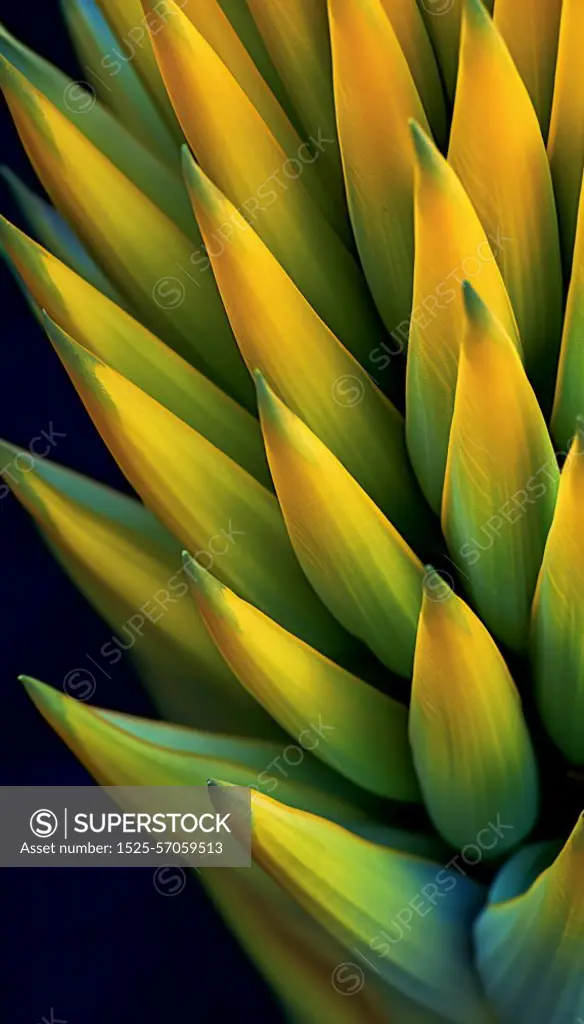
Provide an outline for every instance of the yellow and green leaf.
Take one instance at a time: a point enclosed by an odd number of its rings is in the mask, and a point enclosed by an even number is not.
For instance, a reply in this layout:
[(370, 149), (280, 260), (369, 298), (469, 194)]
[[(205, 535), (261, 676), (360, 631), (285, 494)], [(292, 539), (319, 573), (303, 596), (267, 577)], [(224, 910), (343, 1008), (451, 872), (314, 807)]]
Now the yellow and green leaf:
[(536, 696), (542, 720), (553, 739), (570, 763), (584, 766), (584, 529), (582, 518), (584, 495), (584, 419), (575, 424), (575, 435), (561, 475), (556, 507), (543, 558), (533, 607), (532, 648)]
[[(471, 963), (467, 930), (483, 901), (482, 889), (468, 878), (460, 878), (431, 861), (371, 843), (324, 819), (286, 806), (256, 791), (252, 795), (252, 846), (254, 859), (300, 903), (337, 941), (373, 964), (380, 977), (405, 996), (459, 1024), (487, 1024), (490, 1020)], [(424, 886), (438, 881), (449, 895), (433, 905), (423, 899)]]
[[(181, 186), (180, 177), (172, 169), (173, 159), (169, 164), (161, 161), (99, 101), (95, 101), (95, 94), (82, 83), (73, 81), (66, 75), (18, 41), (0, 26), (0, 70), (3, 77), (9, 75), (9, 67), (19, 72), (28, 88), (37, 91), (125, 176), (171, 219), (190, 233), (195, 229), (184, 190)], [(22, 88), (13, 77), (10, 86), (18, 91)], [(2, 70), (5, 61), (8, 66), (6, 71)], [(24, 95), (18, 100), (19, 104), (25, 100)]]
[(45, 311), (44, 326), (52, 340), (58, 343), (61, 330), (72, 336), (74, 340), (146, 392), (236, 461), (261, 482), (269, 486), (270, 482), (259, 425), (252, 415), (242, 408), (132, 317), (12, 225), (0, 217), (0, 240), (38, 307)]
[(59, 354), (99, 432), (129, 481), (144, 501), (191, 554), (213, 571), (242, 597), (252, 602), (293, 632), (327, 653), (344, 651), (348, 639), (311, 590), (295, 558), (275, 496), (202, 435), (78, 344), (62, 331), (52, 338)]
[(452, 559), (461, 571), (473, 602), (494, 637), (513, 649), (523, 650), (528, 640), (530, 610), (545, 543), (553, 515), (559, 477), (557, 461), (543, 416), (511, 339), (467, 281), (464, 292), (468, 324), (462, 346), (443, 497), (442, 523)]
[(25, 676), (22, 680), (29, 695), (43, 716), (101, 786), (206, 786), (209, 778), (222, 775), (230, 784), (278, 793), (279, 800), (310, 812), (329, 816), (334, 820), (348, 819), (357, 822), (365, 815), (351, 799), (359, 792), (305, 752), (293, 774), (284, 767), (284, 743), (187, 728), (107, 710), (78, 701), (39, 681)]
[(362, 265), (378, 309), (388, 331), (393, 332), (407, 324), (411, 309), (414, 251), (413, 226), (413, 153), (409, 140), (408, 119), (413, 117), (427, 128), (426, 116), (406, 59), (380, 0), (329, 0), (334, 89), (338, 130), (350, 215)]
[(480, 0), (463, 0), (463, 13), (460, 64), (448, 158), (466, 190), (489, 237), (498, 239), (496, 257), (514, 309), (524, 350), (527, 372), (544, 404), (549, 405), (560, 343), (563, 296), (558, 228), (550, 171), (540, 127), (527, 90), (500, 34)]
[(548, 154), (552, 172), (559, 223), (565, 275), (570, 273), (576, 231), (584, 161), (584, 77), (581, 72), (582, 40), (584, 36), (584, 7), (579, 0), (563, 0), (552, 109), (548, 145)]
[[(271, 735), (270, 721), (244, 691), (216, 649), (188, 593), (188, 579), (182, 567), (179, 544), (141, 503), (43, 458), (0, 441), (0, 472), (8, 488), (30, 513), (55, 557), (114, 632), (108, 637), (104, 629), (104, 642), (86, 667), (88, 678), (99, 680), (101, 671), (107, 677), (128, 650), (137, 662), (156, 706), (171, 721), (227, 730)], [(84, 669), (73, 670), (82, 678)]]
[(458, 370), (459, 354), (466, 323), (461, 283), (470, 277), (521, 353), (521, 345), (511, 304), (496, 261), (496, 239), (490, 242), (458, 177), (417, 123), (411, 123), (412, 140), (416, 155), (415, 192), (415, 240), (414, 291), (407, 360), (406, 395), (406, 433), (409, 456), (425, 496), (436, 513), (440, 513), (445, 469)]
[[(416, 641), (409, 725), (409, 734), (416, 770), (427, 809), (439, 833), (459, 850), (470, 844), (469, 860), (496, 859), (523, 840), (535, 824), (539, 808), (537, 764), (515, 684), (499, 650), (476, 614), (441, 580), (441, 586), (425, 588)], [(495, 824), (503, 820), (500, 832)]]
[[(212, 275), (198, 268), (191, 258), (197, 251), (187, 236), (128, 179), (54, 106), (25, 80), (21, 74), (0, 59), (0, 67), (8, 102), (29, 155), (57, 208), (75, 224), (82, 239), (96, 256), (113, 283), (126, 297), (148, 327), (239, 399), (249, 403), (251, 382), (240, 357)], [(141, 224), (141, 233), (136, 232), (136, 224)]]
[(380, 660), (400, 675), (411, 676), (416, 631), (422, 596), (423, 566), (401, 536), (337, 459), (297, 416), (293, 415), (258, 374), (258, 395), (261, 421), (269, 463), (277, 494), (294, 549), (308, 579), (323, 601), (345, 628), (367, 644)]
[[(241, 684), (292, 737), (309, 736), (315, 756), (357, 784), (381, 796), (402, 801), (417, 801), (419, 793), (407, 737), (408, 719), (405, 707), (340, 667), (284, 629), (252, 605), (240, 599), (202, 567), (190, 559), (188, 572), (199, 611), (213, 641)], [(326, 719), (321, 740), (315, 742), (310, 730), (321, 715)]]
[[(195, 210), (219, 288), (240, 350), (251, 373), (259, 369), (292, 411), (312, 429), (405, 535), (419, 539), (429, 526), (407, 457), (402, 417), (352, 355), (339, 342), (315, 312), (256, 233), (188, 156), (186, 162), (186, 173)], [(233, 224), (235, 233), (218, 252), (213, 249), (222, 224)]]
[(509, 0), (497, 0), (494, 11), (494, 21), (504, 40), (527, 89), (538, 117), (544, 139), (548, 136), (556, 67), (562, 0)]
[[(203, 170), (255, 230), (317, 312), (344, 343), (357, 354), (370, 350), (381, 329), (361, 271), (314, 200), (314, 182), (323, 191), (315, 172), (316, 162), (328, 144), (326, 137), (315, 139), (316, 150), (296, 136), (292, 147), (285, 148), (234, 75), (200, 31), (176, 8), (175, 15), (153, 41), (166, 83), (193, 154)], [(239, 228), (228, 220), (213, 244), (223, 246)]]

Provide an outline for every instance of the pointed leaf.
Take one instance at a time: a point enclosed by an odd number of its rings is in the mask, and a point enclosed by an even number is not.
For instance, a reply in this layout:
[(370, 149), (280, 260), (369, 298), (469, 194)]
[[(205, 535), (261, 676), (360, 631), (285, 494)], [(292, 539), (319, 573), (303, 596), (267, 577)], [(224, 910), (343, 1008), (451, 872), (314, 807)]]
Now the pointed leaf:
[(553, 178), (559, 222), (565, 273), (569, 275), (576, 231), (584, 161), (584, 79), (581, 72), (581, 42), (584, 35), (584, 8), (578, 0), (563, 0), (552, 110), (548, 143), (548, 153)]
[(293, 736), (300, 737), (326, 708), (327, 718), (326, 735), (314, 748), (315, 755), (355, 783), (379, 795), (398, 800), (415, 801), (419, 794), (407, 739), (407, 709), (343, 669), (285, 630), (257, 609), (239, 598), (193, 561), (188, 560), (188, 571), (199, 611), (217, 647), (240, 682), (277, 722)]
[(58, 344), (61, 329), (67, 332), (81, 345), (150, 395), (236, 461), (265, 485), (270, 481), (259, 425), (253, 417), (118, 306), (110, 301), (12, 225), (0, 217), (0, 240), (25, 282), (38, 306), (48, 312), (43, 323), (49, 335)]
[(544, 870), (525, 893), (504, 902), (492, 903), (480, 916), (474, 929), (480, 974), (490, 1000), (501, 1020), (527, 1020), (532, 1024), (565, 1024), (570, 1021), (577, 1023), (584, 1015), (584, 976), (581, 969), (584, 952), (584, 815), (582, 815), (564, 847), (550, 867)]
[(189, 729), (102, 709), (81, 702), (27, 676), (21, 678), (29, 695), (43, 716), (101, 785), (158, 785), (206, 786), (209, 778), (221, 774), (234, 785), (263, 787), (278, 794), (279, 799), (314, 813), (321, 813), (336, 819), (349, 816), (359, 819), (363, 814), (343, 794), (357, 792), (306, 753), (293, 772), (271, 774), (272, 766), (282, 760), (283, 748), (281, 743)]
[(449, 161), (459, 176), (488, 235), (506, 240), (496, 255), (515, 313), (524, 350), (528, 374), (546, 404), (551, 398), (550, 387), (555, 371), (560, 338), (562, 313), (562, 286), (558, 228), (549, 166), (539, 125), (528, 93), (501, 37), (480, 0), (464, 0), (460, 68), (449, 149)]
[[(360, 270), (313, 200), (309, 181), (317, 181), (314, 165), (329, 142), (319, 135), (313, 152), (309, 143), (295, 142), (292, 152), (284, 148), (232, 73), (204, 37), (169, 0), (175, 16), (152, 39), (169, 91), (193, 153), (204, 171), (253, 227), (311, 304), (342, 341), (357, 354), (369, 353), (381, 328)], [(215, 243), (222, 245), (234, 235), (236, 227), (227, 221)]]
[(307, 583), (296, 560), (275, 497), (207, 439), (63, 333), (51, 338), (87, 409), (122, 470), (142, 498), (189, 551), (245, 599), (257, 605), (290, 630), (329, 654), (347, 648), (347, 639)]
[(72, 80), (55, 67), (29, 49), (0, 27), (0, 54), (12, 67), (16, 68), (32, 87), (39, 92), (130, 180), (173, 221), (192, 234), (196, 229), (179, 176), (155, 156), (98, 101), (90, 89)]
[[(278, 881), (343, 945), (373, 962), (381, 978), (412, 999), (460, 1024), (487, 1024), (488, 1019), (471, 965), (467, 931), (483, 899), (481, 888), (467, 878), (456, 877), (429, 861), (369, 843), (329, 821), (289, 808), (255, 791), (252, 795), (253, 854), (256, 861)], [(430, 913), (421, 896), (425, 884), (436, 881), (440, 874), (446, 876), (440, 884), (449, 892), (448, 898), (437, 902)], [(428, 918), (416, 924), (410, 903), (417, 903), (419, 916)]]
[(259, 375), (258, 394), (261, 420), (272, 477), (290, 536), (299, 561), (313, 587), (340, 622), (369, 646), (381, 661), (394, 671), (405, 676), (411, 675), (416, 630), (422, 595), (423, 566), (411, 549), (342, 465), (313, 433), (276, 396)]
[(411, 310), (413, 267), (413, 155), (408, 136), (408, 118), (414, 117), (426, 128), (426, 117), (406, 60), (380, 0), (331, 0), (329, 4), (336, 112), (350, 215), (361, 260), (374, 299), (388, 331), (393, 332), (408, 320)]
[(562, 0), (546, 0), (545, 4), (537, 0), (497, 0), (494, 13), (494, 21), (506, 44), (532, 100), (545, 139), (548, 133), (551, 110), (562, 4)]
[[(250, 373), (259, 368), (290, 408), (316, 433), (406, 536), (426, 537), (430, 524), (407, 459), (402, 417), (357, 362), (323, 323), (255, 232), (187, 155), (186, 174), (193, 202), (220, 291), (234, 333)], [(216, 252), (213, 247), (221, 225), (228, 222), (240, 227), (228, 245)]]
[[(426, 806), (437, 829), (453, 846), (460, 849), (469, 844), (469, 860), (478, 848), (479, 860), (499, 857), (523, 840), (534, 824), (538, 813), (538, 780), (536, 763), (518, 692), (504, 661), (490, 635), (472, 610), (442, 581), (442, 586), (425, 588), (416, 641), (409, 726), (409, 733), (415, 765)], [(503, 836), (493, 832), (493, 824), (501, 818), (506, 826)]]
[(406, 401), (406, 433), (410, 457), (425, 495), (435, 512), (440, 513), (446, 460), (458, 370), (459, 353), (466, 322), (460, 282), (464, 276), (469, 276), (520, 351), (521, 345), (511, 304), (493, 253), (499, 247), (496, 238), (490, 243), (471, 203), (457, 176), (419, 126), (412, 121), (411, 130), (416, 156), (415, 194), (415, 246), (414, 293), (407, 362)]
[(156, 706), (173, 721), (241, 731), (271, 733), (269, 720), (248, 697), (210, 641), (205, 627), (188, 596), (188, 582), (181, 564), (179, 545), (148, 511), (136, 501), (53, 463), (0, 441), (0, 470), (6, 483), (2, 485), (4, 494), (9, 488), (31, 514), (53, 553), (70, 577), (115, 632), (88, 659), (88, 666), (68, 672), (72, 682), (85, 674), (90, 681), (110, 673), (128, 650), (140, 663), (155, 664), (160, 673), (156, 679), (149, 672), (147, 682)]
[(86, 137), (14, 69), (0, 58), (4, 90), (19, 131), (39, 176), (59, 209), (75, 224), (81, 237), (99, 256), (100, 262), (114, 283), (140, 312), (145, 323), (182, 355), (187, 357), (240, 400), (249, 401), (251, 384), (238, 352), (212, 276), (199, 270), (190, 275), (187, 288), (174, 271), (186, 273), (193, 254), (192, 242), (89, 141)]
[[(297, 133), (261, 75), (217, 0), (190, 0), (180, 5), (170, 0), (160, 14), (156, 4), (143, 0), (155, 56), (178, 116), (183, 117), (172, 94), (172, 87), (184, 64), (186, 71), (190, 47), (196, 47), (198, 39), (209, 47), (221, 61), (284, 150), (293, 153), (300, 141)], [(189, 73), (182, 83), (184, 111), (191, 100), (189, 94)], [(172, 52), (177, 56), (177, 67), (171, 71), (166, 62), (167, 55)], [(190, 116), (196, 115), (194, 109)]]
[(454, 562), (460, 565), (474, 603), (491, 633), (509, 647), (522, 650), (527, 640), (531, 604), (547, 534), (552, 520), (559, 476), (556, 457), (538, 404), (512, 342), (467, 281), (464, 286), (468, 325), (462, 348), (445, 481), (442, 514), (443, 529)]
[(584, 765), (584, 530), (582, 522), (582, 510), (584, 499), (584, 421), (580, 420), (570, 451), (562, 472), (553, 522), (548, 536), (534, 600), (532, 641), (536, 694), (541, 716), (545, 726), (568, 760), (577, 765)]
[[(155, 53), (169, 94), (189, 143), (194, 132), (200, 138), (201, 118), (195, 118), (189, 100), (190, 89), (196, 94), (202, 83), (192, 59), (209, 63), (208, 73), (210, 77), (218, 71), (224, 88), (233, 88), (232, 102), (241, 103), (243, 117), (251, 104), (257, 116), (252, 121), (256, 131), (260, 124), (272, 135), (279, 149), (290, 159), (297, 158), (307, 147), (268, 87), (222, 9), (218, 0), (189, 0), (182, 6), (168, 0), (162, 13), (152, 0), (141, 0), (145, 9), (150, 8), (154, 19), (150, 24)], [(342, 230), (346, 228), (346, 212), (324, 186), (317, 168), (312, 166), (326, 151), (326, 147), (318, 151), (315, 159), (300, 161), (300, 172), (304, 177), (304, 184), (314, 200), (321, 208), (332, 225)], [(184, 82), (179, 79), (181, 67), (189, 84), (185, 94)], [(221, 75), (217, 57), (227, 74)], [(324, 126), (318, 125), (319, 135), (325, 134)], [(162, 27), (164, 38), (157, 39)], [(326, 145), (333, 148), (333, 138)], [(272, 168), (282, 168), (281, 162)], [(168, 22), (168, 12), (173, 18)]]

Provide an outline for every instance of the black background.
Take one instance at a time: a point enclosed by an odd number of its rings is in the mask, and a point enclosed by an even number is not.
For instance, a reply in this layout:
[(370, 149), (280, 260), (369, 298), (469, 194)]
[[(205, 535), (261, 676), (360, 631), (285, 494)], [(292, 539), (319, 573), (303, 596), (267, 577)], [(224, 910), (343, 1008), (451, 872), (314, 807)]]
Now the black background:
[[(278, 1021), (282, 1017), (268, 990), (220, 920), (201, 888), (190, 878), (185, 891), (164, 898), (154, 889), (152, 869), (0, 869), (0, 1019), (10, 1024), (43, 1024), (43, 1016), (78, 1024), (166, 1024), (227, 1019), (238, 1013)], [(11, 495), (0, 500), (0, 534), (2, 570), (1, 628), (2, 632), (0, 784), (89, 784), (89, 776), (36, 712), (16, 678), (23, 672), (60, 688), (67, 671), (82, 666), (111, 634), (51, 558), (30, 519)], [(56, 461), (123, 490), (129, 489), (93, 427), (60, 364), (4, 264), (0, 264), (2, 398), (0, 408), (0, 436), (25, 448), (41, 430), (64, 432), (51, 455)], [(8, 30), (77, 79), (81, 76), (55, 2), (6, 4), (2, 18)], [(110, 669), (111, 680), (100, 677), (93, 703), (141, 714), (153, 714), (126, 657)], [(3, 103), (1, 113), (2, 161), (42, 194)], [(0, 185), (0, 210), (12, 220), (21, 223), (4, 186)]]

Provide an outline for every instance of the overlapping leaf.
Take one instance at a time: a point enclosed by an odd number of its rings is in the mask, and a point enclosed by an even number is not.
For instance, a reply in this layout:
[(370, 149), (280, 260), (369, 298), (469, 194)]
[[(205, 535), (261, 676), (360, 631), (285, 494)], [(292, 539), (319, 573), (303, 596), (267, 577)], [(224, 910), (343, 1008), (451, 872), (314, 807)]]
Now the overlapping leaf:
[(276, 0), (269, 4), (256, 0), (249, 0), (248, 6), (299, 114), (306, 136), (317, 136), (320, 131), (330, 142), (322, 154), (319, 171), (324, 171), (340, 202), (344, 202), (344, 188), (338, 144), (332, 86), (330, 44), (327, 14), (327, 0)]
[(196, 270), (191, 258), (195, 250), (186, 235), (127, 178), (54, 106), (15, 69), (0, 58), (4, 89), (17, 126), (39, 176), (59, 210), (76, 224), (81, 237), (96, 255), (114, 284), (125, 294), (146, 324), (181, 354), (208, 372), (239, 399), (249, 401), (249, 378), (241, 361), (212, 275)]
[(341, 464), (301, 420), (291, 413), (259, 375), (258, 392), (261, 420), (269, 463), (279, 501), (297, 557), (313, 587), (340, 622), (367, 645), (392, 670), (405, 676), (411, 675), (416, 630), (422, 595), (423, 566), (396, 530)]
[(552, 519), (559, 477), (557, 461), (540, 408), (523, 369), (516, 349), (498, 321), (492, 316), (470, 284), (465, 284), (465, 301), (468, 323), (462, 349), (447, 464), (442, 511), (442, 524), (453, 561), (459, 568), (476, 608), (494, 636), (512, 648), (521, 649), (527, 644), (531, 604), (547, 535)]
[[(119, 65), (130, 61), (142, 79), (178, 144), (182, 141), (182, 136), (160, 74), (150, 41), (148, 9), (143, 8), (140, 0), (98, 0), (99, 5), (117, 38), (117, 45), (112, 52), (105, 53), (102, 58), (104, 69), (109, 76), (119, 72)], [(168, 3), (160, 6), (166, 17), (170, 17)]]
[(420, 127), (412, 122), (411, 131), (416, 154), (415, 197), (415, 258), (413, 308), (410, 326), (406, 388), (406, 432), (409, 455), (425, 495), (434, 510), (440, 513), (443, 485), (458, 369), (459, 354), (466, 323), (461, 284), (464, 277), (470, 277), (517, 347), (521, 351), (514, 314), (495, 257), (497, 239), (489, 240), (459, 179)]
[[(499, 857), (522, 840), (535, 823), (539, 807), (537, 767), (518, 693), (504, 661), (490, 635), (472, 610), (442, 580), (440, 586), (426, 587), (417, 632), (409, 726), (409, 733), (415, 766), (428, 812), (441, 834), (457, 849), (470, 845), (469, 859)], [(496, 831), (495, 822), (502, 822), (501, 831)]]
[(157, 707), (172, 721), (270, 735), (270, 721), (246, 694), (216, 650), (188, 594), (188, 577), (182, 568), (179, 545), (164, 528), (140, 503), (45, 459), (0, 442), (0, 472), (9, 488), (34, 518), (50, 548), (70, 576), (114, 631), (95, 652), (89, 652), (92, 660), (86, 667), (89, 678), (109, 673), (128, 651), (138, 662)]
[[(186, 172), (195, 209), (225, 307), (242, 354), (251, 373), (259, 369), (294, 413), (298, 414), (340, 460), (400, 530), (414, 542), (428, 531), (428, 520), (407, 458), (402, 417), (349, 352), (341, 345), (304, 298), (253, 229), (244, 220), (187, 155)], [(217, 245), (222, 223), (232, 223), (236, 232), (224, 245)]]
[(257, 792), (252, 796), (253, 853), (258, 863), (293, 894), (300, 904), (342, 944), (372, 961), (380, 976), (405, 995), (458, 1024), (486, 1024), (489, 1020), (471, 965), (467, 930), (482, 902), (482, 890), (474, 883), (443, 870), (440, 883), (449, 893), (431, 909), (423, 904), (422, 887), (438, 880), (439, 864), (369, 843), (329, 821), (289, 808)]
[[(22, 44), (1, 27), (0, 32), (0, 53), (9, 66), (18, 70), (29, 87), (37, 91), (82, 133), (93, 146), (97, 149), (171, 219), (186, 228), (188, 234), (195, 229), (184, 192), (180, 186), (180, 179), (173, 170), (154, 155), (99, 102), (95, 102), (94, 94), (81, 84), (73, 81), (55, 67)], [(19, 87), (17, 80), (12, 78), (12, 87)]]
[(264, 707), (275, 720), (295, 738), (309, 732), (313, 723), (326, 714), (326, 723), (321, 742), (311, 740), (316, 756), (356, 783), (380, 795), (399, 800), (416, 801), (419, 794), (407, 738), (407, 708), (350, 674), (289, 633), (253, 606), (239, 598), (203, 568), (189, 559), (186, 564), (199, 611), (218, 649), (241, 683)]
[(380, 0), (329, 0), (335, 102), (339, 137), (351, 219), (360, 256), (370, 289), (388, 331), (393, 333), (407, 324), (411, 309), (413, 265), (413, 154), (409, 144), (407, 122), (412, 116), (427, 128), (426, 116), (411, 73), (394, 31)]
[(346, 648), (346, 637), (308, 585), (295, 558), (274, 496), (202, 435), (61, 332), (51, 334), (59, 354), (89, 412), (121, 468), (142, 498), (194, 557), (213, 569), (221, 580), (299, 636), (329, 654)]
[(58, 343), (60, 328), (68, 333), (81, 345), (146, 392), (223, 451), (264, 484), (270, 483), (259, 426), (253, 417), (158, 339), (141, 324), (8, 222), (0, 218), (0, 240), (39, 307), (46, 311), (45, 325), (50, 337)]
[[(312, 146), (296, 137), (292, 151), (284, 147), (228, 67), (195, 26), (171, 3), (175, 16), (153, 39), (164, 78), (191, 148), (201, 167), (256, 231), (317, 312), (345, 344), (357, 354), (365, 349), (365, 338), (371, 348), (381, 329), (360, 270), (315, 201), (313, 189), (317, 188), (320, 203), (323, 190), (314, 166), (328, 143), (326, 137), (318, 136)], [(238, 228), (228, 221), (221, 236), (227, 240)]]
[(221, 775), (233, 785), (254, 787), (278, 794), (278, 800), (317, 814), (324, 814), (334, 819), (358, 821), (364, 814), (351, 799), (359, 792), (305, 752), (302, 760), (294, 768), (294, 775), (284, 767), (278, 770), (278, 765), (285, 765), (282, 743), (182, 728), (162, 722), (132, 716), (84, 704), (32, 678), (22, 677), (27, 691), (41, 713), (100, 784), (133, 786), (144, 785), (206, 786), (209, 779)]
[(500, 240), (496, 256), (513, 305), (524, 350), (527, 370), (544, 402), (550, 402), (561, 332), (562, 290), (559, 239), (550, 170), (540, 129), (530, 98), (502, 38), (480, 0), (464, 0), (460, 64), (449, 149), (449, 161), (460, 178), (488, 235)]

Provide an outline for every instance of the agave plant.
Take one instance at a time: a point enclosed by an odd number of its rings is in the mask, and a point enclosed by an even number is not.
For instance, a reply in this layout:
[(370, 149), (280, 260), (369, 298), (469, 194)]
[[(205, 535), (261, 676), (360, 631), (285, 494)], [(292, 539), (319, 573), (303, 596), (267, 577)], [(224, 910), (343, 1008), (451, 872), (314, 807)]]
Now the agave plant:
[(4, 253), (97, 428), (140, 500), (128, 497), (3, 442), (5, 482), (31, 513), (59, 562), (114, 630), (98, 656), (112, 665), (129, 649), (162, 719), (149, 721), (90, 705), (29, 677), (22, 680), (39, 711), (102, 784), (206, 784), (208, 779), (252, 787), (253, 868), (202, 871), (202, 884), (282, 1001), (286, 1016), (297, 1021), (426, 1024), (572, 1024), (584, 1016), (584, 820), (578, 820), (578, 767), (584, 765), (584, 439), (584, 205), (578, 213), (584, 158), (584, 6), (577, 0), (206, 0), (64, 0), (64, 13), (88, 80), (76, 84), (4, 31), (0, 35), (1, 85), (25, 148), (53, 206), (4, 172), (31, 233), (2, 220)]

